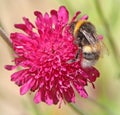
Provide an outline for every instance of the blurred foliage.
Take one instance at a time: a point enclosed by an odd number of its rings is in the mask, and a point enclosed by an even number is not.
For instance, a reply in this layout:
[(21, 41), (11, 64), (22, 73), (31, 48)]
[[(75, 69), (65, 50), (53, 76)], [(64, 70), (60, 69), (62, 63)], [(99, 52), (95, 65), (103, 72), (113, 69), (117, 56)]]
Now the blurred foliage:
[[(7, 32), (9, 32), (14, 29), (12, 27), (14, 23), (18, 21), (16, 18), (18, 13), (18, 9), (20, 9), (19, 11), (20, 15), (24, 16), (26, 12), (23, 12), (31, 8), (31, 12), (35, 9), (39, 10), (43, 12), (49, 11), (48, 9), (58, 8), (61, 4), (67, 7), (70, 13), (71, 18), (79, 9), (82, 13), (81, 15), (87, 14), (89, 17), (89, 21), (90, 21), (95, 25), (98, 32), (104, 36), (104, 42), (108, 50), (109, 54), (110, 55), (104, 55), (99, 61), (97, 65), (97, 67), (100, 71), (101, 75), (100, 77), (95, 84), (96, 87), (94, 91), (89, 85), (88, 91), (89, 97), (88, 99), (84, 99), (77, 95), (76, 104), (74, 105), (76, 109), (79, 109), (74, 111), (74, 107), (68, 106), (68, 104), (65, 105), (63, 104), (61, 109), (58, 109), (57, 106), (48, 106), (42, 103), (38, 105), (32, 106), (33, 103), (28, 100), (27, 96), (24, 98), (20, 96), (19, 98), (19, 92), (13, 92), (15, 90), (19, 90), (12, 86), (15, 84), (9, 84), (9, 73), (5, 74), (6, 71), (2, 70), (2, 76), (0, 77), (8, 77), (7, 82), (12, 88), (7, 87), (8, 92), (4, 92), (3, 90), (0, 90), (0, 106), (2, 113), (1, 115), (7, 115), (7, 114), (6, 110), (10, 110), (6, 107), (8, 107), (12, 106), (16, 108), (14, 110), (13, 108), (13, 114), (10, 115), (47, 115), (62, 115), (60, 114), (67, 115), (80, 115), (79, 110), (81, 110), (84, 112), (84, 115), (120, 115), (120, 94), (119, 90), (120, 86), (120, 77), (119, 79), (120, 71), (120, 47), (119, 42), (120, 44), (120, 37), (119, 39), (120, 34), (119, 29), (120, 31), (120, 12), (119, 14), (120, 8), (120, 0), (91, 0), (57, 0), (58, 1), (53, 0), (49, 1), (50, 0), (42, 0), (36, 1), (38, 0), (31, 1), (27, 0), (25, 1), (26, 5), (21, 6), (22, 8), (17, 8), (17, 6), (19, 7), (19, 3), (15, 5), (15, 0), (0, 0), (0, 19), (1, 25), (5, 28)], [(20, 101), (8, 101), (8, 104), (5, 99), (10, 100), (13, 94), (17, 95), (15, 94), (18, 93), (18, 94), (15, 98), (19, 100)], [(3, 61), (0, 61), (0, 63), (2, 68), (6, 63), (6, 61), (2, 62)], [(3, 81), (0, 82), (2, 85), (1, 89), (2, 88), (6, 87), (6, 84), (2, 83), (1, 82), (5, 82)], [(2, 54), (2, 49), (0, 53), (3, 57), (4, 59), (4, 57), (7, 53)], [(6, 97), (4, 98), (2, 97), (6, 95), (11, 95), (10, 97)], [(12, 8), (11, 12), (8, 7), (9, 6), (10, 7), (10, 4)], [(35, 111), (39, 111), (38, 110), (42, 113), (35, 113)], [(15, 13), (15, 9), (17, 14), (13, 14), (13, 9)], [(10, 15), (5, 12), (9, 11)], [(6, 47), (8, 46), (4, 45), (1, 47)], [(15, 107), (18, 103), (19, 107)], [(23, 111), (21, 112), (14, 112), (14, 111)], [(8, 63), (12, 59), (6, 58), (9, 59)], [(23, 2), (21, 1), (21, 4), (25, 3)], [(1, 56), (0, 60), (2, 60), (2, 56)], [(12, 94), (10, 94), (10, 93), (12, 90)], [(11, 20), (7, 19), (11, 18)], [(33, 12), (29, 13), (32, 14)], [(18, 109), (17, 108), (20, 108), (20, 110)], [(7, 14), (6, 16), (5, 13)], [(9, 56), (11, 55), (6, 55)], [(5, 79), (0, 79), (3, 80)], [(21, 106), (20, 104), (21, 101)], [(5, 104), (2, 103), (7, 103)]]

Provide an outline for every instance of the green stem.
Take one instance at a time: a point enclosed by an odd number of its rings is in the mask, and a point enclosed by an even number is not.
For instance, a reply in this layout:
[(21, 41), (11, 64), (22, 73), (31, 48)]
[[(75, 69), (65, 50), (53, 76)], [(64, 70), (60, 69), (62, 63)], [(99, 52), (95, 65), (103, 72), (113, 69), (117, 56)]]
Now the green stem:
[(69, 104), (70, 107), (79, 115), (85, 115), (79, 108), (72, 104)]
[(113, 113), (109, 108), (102, 104), (91, 98), (88, 98), (88, 100), (95, 104), (103, 110), (105, 111), (107, 115), (115, 115)]
[[(7, 35), (5, 31), (0, 27), (0, 35), (5, 41), (12, 50), (12, 45), (10, 39)], [(41, 114), (37, 107), (31, 100), (30, 96), (28, 96), (30, 101), (30, 103), (34, 112), (34, 115), (41, 115)]]
[(8, 47), (9, 45), (11, 49), (12, 47), (12, 45), (10, 40), (8, 36), (4, 30), (4, 28), (3, 30), (0, 26), (0, 35), (5, 41), (8, 45)]
[(108, 36), (110, 46), (112, 47), (111, 50), (112, 48), (112, 52), (115, 60), (114, 60), (118, 68), (119, 68), (120, 65), (119, 58), (116, 46), (114, 42), (114, 38), (110, 29), (108, 22), (105, 18), (105, 16), (102, 10), (99, 0), (94, 0), (95, 6), (98, 13), (99, 17), (100, 18), (102, 23), (103, 23), (106, 33), (107, 38)]
[(28, 97), (30, 101), (29, 101), (31, 105), (33, 111), (33, 115), (42, 115), (40, 111), (39, 109), (38, 111), (38, 108), (36, 104), (32, 102), (34, 101), (31, 99), (30, 95), (28, 95)]

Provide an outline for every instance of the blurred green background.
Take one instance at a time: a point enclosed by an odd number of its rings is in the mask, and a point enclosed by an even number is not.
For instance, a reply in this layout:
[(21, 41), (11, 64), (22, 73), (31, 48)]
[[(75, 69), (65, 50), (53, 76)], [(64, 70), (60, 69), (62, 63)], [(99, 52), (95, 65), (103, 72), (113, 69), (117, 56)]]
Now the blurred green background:
[[(82, 15), (86, 14), (89, 15), (89, 20), (96, 26), (98, 33), (104, 35), (104, 42), (108, 50), (109, 54), (105, 53), (103, 57), (99, 61), (96, 66), (99, 70), (101, 74), (95, 83), (96, 88), (94, 90), (90, 84), (86, 88), (89, 95), (89, 99), (84, 99), (77, 95), (76, 103), (73, 105), (77, 108), (83, 112), (83, 115), (120, 115), (120, 58), (119, 60), (120, 54), (120, 0), (0, 0), (0, 25), (4, 28), (8, 35), (12, 32), (16, 31), (13, 24), (22, 22), (22, 17), (25, 16), (29, 18), (33, 23), (36, 17), (32, 14), (36, 10), (43, 12), (48, 12), (52, 9), (58, 9), (61, 4), (67, 7), (70, 13), (70, 19), (79, 9), (82, 13)], [(0, 115), (82, 115), (75, 110), (68, 104), (63, 103), (61, 109), (58, 108), (58, 105), (49, 106), (43, 103), (36, 105), (33, 102), (31, 97), (27, 95), (21, 97), (19, 93), (19, 88), (14, 83), (10, 82), (10, 76), (13, 72), (9, 72), (4, 69), (4, 65), (11, 63), (12, 58), (11, 54), (13, 54), (8, 46), (3, 39), (0, 38), (0, 95)]]

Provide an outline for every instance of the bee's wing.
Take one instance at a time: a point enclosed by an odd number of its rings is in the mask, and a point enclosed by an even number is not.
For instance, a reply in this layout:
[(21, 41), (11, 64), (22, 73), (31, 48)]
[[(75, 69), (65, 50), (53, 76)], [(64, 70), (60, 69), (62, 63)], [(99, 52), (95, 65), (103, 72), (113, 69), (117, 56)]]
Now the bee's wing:
[(98, 41), (97, 36), (97, 34), (93, 33), (89, 33), (85, 30), (81, 30), (85, 37), (92, 47), (95, 52), (97, 47), (96, 41), (97, 42)]
[(101, 56), (103, 57), (104, 54), (109, 55), (109, 51), (105, 44), (103, 43), (105, 42), (100, 41), (101, 51)]
[(91, 45), (95, 44), (96, 42), (95, 34), (94, 36), (90, 33), (86, 32), (85, 30), (81, 30), (85, 37)]
[(104, 53), (105, 54), (109, 55), (109, 52), (103, 41), (98, 39), (98, 35), (95, 33), (89, 33), (84, 30), (82, 30), (83, 33), (86, 38), (90, 44), (94, 52), (95, 51), (97, 50), (95, 49), (100, 49), (98, 50), (100, 51), (102, 58)]
[(109, 55), (109, 52), (106, 46), (102, 40), (100, 39), (99, 38), (99, 34), (98, 36), (95, 32), (93, 35), (96, 40), (98, 41), (101, 54), (102, 58), (104, 53), (105, 54)]

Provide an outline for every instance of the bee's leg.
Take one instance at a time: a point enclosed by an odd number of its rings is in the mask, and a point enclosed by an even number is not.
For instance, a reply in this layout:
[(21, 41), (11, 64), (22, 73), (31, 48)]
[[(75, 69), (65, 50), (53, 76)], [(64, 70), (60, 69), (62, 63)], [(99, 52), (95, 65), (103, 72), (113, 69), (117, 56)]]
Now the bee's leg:
[(79, 48), (76, 54), (75, 59), (78, 60), (80, 56), (80, 53), (81, 49)]
[(71, 59), (66, 62), (70, 64), (77, 61), (79, 61), (81, 49), (79, 48), (74, 59)]

